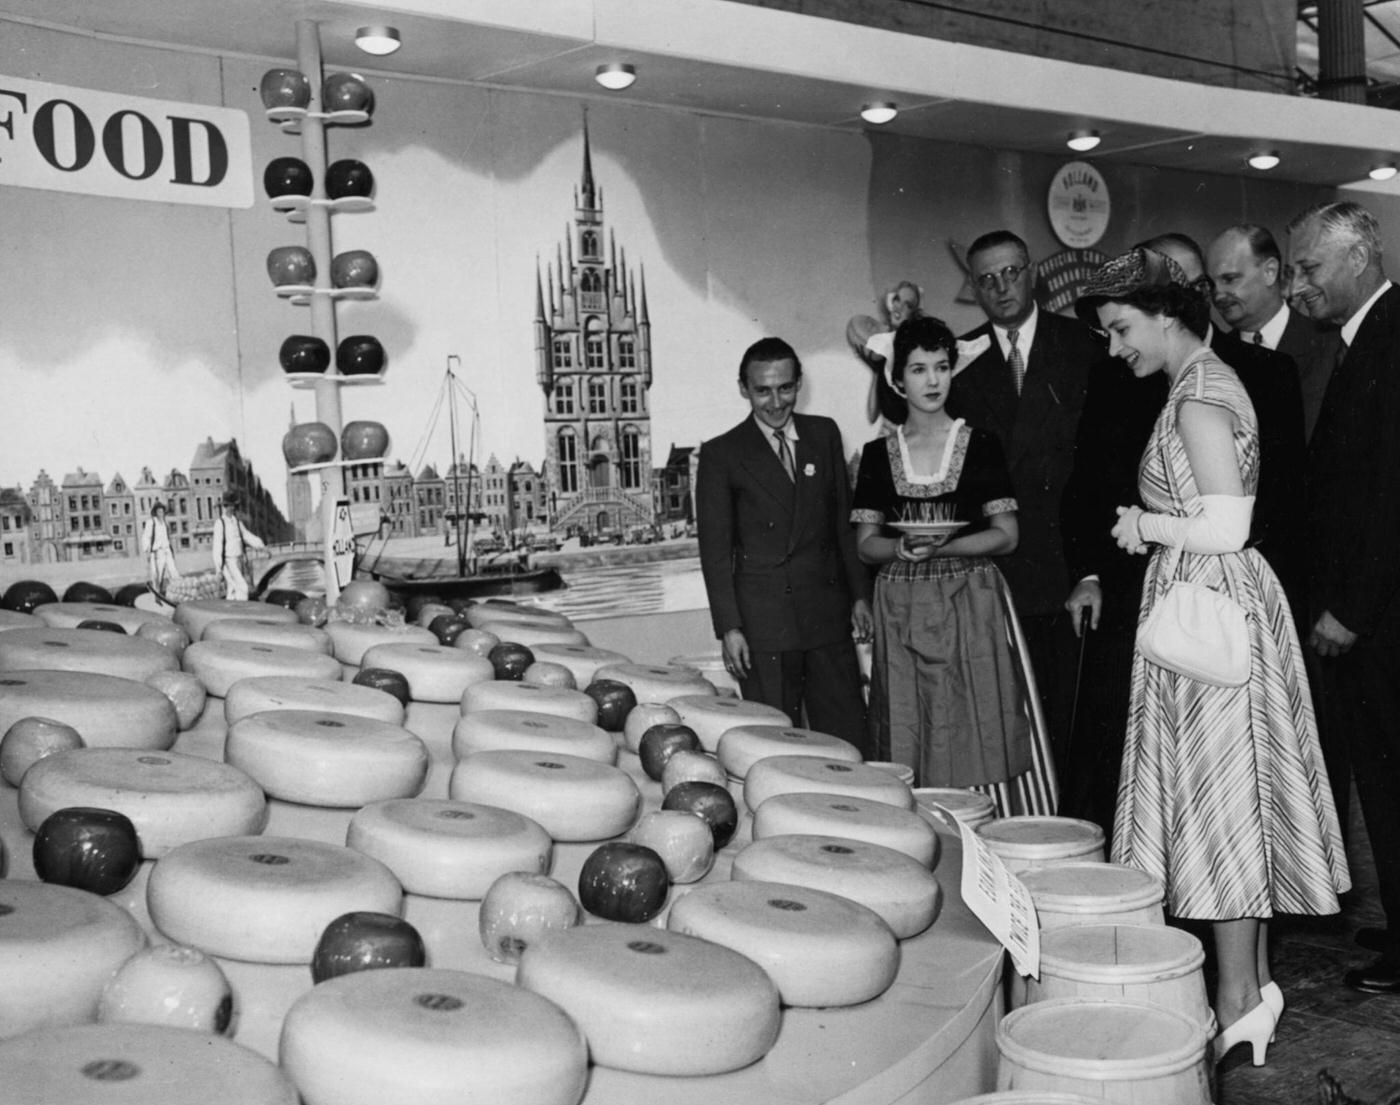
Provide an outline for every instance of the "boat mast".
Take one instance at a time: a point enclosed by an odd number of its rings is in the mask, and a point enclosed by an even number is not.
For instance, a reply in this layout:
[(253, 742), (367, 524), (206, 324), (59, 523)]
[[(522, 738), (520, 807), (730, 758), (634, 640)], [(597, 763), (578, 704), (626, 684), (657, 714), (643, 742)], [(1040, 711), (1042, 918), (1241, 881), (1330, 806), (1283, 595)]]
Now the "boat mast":
[[(449, 355), (447, 359), (447, 378), (450, 436), (450, 445), (452, 452), (453, 466), (454, 499), (456, 506), (456, 525), (458, 576), (465, 576), (466, 559), (462, 523), (464, 504), (461, 492), (460, 477), (460, 459), (457, 448), (456, 425), (456, 394), (454, 370), (454, 361), (459, 366), (461, 361), (457, 355)], [(470, 524), (469, 504), (465, 507), (468, 525)], [(468, 477), (468, 495), (470, 492), (470, 471)]]

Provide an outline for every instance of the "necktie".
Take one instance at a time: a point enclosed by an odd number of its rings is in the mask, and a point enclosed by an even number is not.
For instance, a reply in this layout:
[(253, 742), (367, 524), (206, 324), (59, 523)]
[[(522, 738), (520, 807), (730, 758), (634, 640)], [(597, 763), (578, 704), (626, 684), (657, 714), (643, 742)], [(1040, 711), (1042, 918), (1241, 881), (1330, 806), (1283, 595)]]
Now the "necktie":
[(1017, 394), (1021, 395), (1025, 374), (1025, 362), (1022, 354), (1018, 347), (1019, 329), (1012, 329), (1007, 332), (1010, 348), (1008, 363), (1012, 372), (1014, 386)]
[(773, 434), (778, 446), (778, 456), (785, 472), (789, 479), (795, 481), (795, 466), (793, 456), (788, 439), (784, 430), (775, 430)]
[(1265, 343), (1261, 331), (1256, 331), (1253, 336), (1252, 341), (1256, 346), (1264, 346)]

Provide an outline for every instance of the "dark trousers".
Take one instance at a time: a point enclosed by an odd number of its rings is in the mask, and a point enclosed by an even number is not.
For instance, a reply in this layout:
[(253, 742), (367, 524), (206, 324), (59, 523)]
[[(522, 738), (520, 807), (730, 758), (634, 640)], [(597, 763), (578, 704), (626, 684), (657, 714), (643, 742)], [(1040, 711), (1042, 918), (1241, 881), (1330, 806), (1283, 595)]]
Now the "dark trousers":
[(1061, 778), (1061, 813), (1091, 821), (1104, 828), (1107, 843), (1111, 841), (1131, 693), (1131, 675), (1135, 647), (1136, 621), (1112, 620), (1104, 616), (1098, 630), (1087, 629), (1083, 647), (1084, 662), (1078, 690), (1078, 703), (1065, 770)]
[(1074, 636), (1069, 615), (1066, 611), (1050, 614), (1018, 615), (1026, 642), (1031, 666), (1035, 676), (1055, 763), (1056, 772), (1063, 786), (1068, 771), (1069, 725), (1072, 710), (1078, 643)]
[(741, 682), (742, 697), (781, 709), (798, 725), (841, 738), (856, 746), (865, 758), (874, 758), (866, 726), (866, 714), (856, 651), (852, 639), (811, 649), (768, 652), (750, 648), (750, 676)]

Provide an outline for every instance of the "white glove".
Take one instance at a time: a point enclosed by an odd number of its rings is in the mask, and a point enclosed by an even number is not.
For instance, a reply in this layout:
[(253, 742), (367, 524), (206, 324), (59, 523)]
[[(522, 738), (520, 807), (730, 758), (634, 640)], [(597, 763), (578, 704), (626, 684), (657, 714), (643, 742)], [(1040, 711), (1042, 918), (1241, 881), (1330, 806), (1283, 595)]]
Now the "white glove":
[(1189, 517), (1142, 512), (1136, 520), (1137, 529), (1144, 541), (1171, 546), (1179, 544), (1188, 552), (1214, 555), (1242, 550), (1248, 540), (1255, 496), (1201, 495), (1202, 513)]

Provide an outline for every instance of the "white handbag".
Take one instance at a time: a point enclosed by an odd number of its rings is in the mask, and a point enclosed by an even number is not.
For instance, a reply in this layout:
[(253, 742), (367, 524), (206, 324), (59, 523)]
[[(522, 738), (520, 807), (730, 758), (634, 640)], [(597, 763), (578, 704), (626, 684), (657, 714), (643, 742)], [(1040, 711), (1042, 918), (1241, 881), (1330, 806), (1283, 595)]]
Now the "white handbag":
[(1152, 664), (1210, 685), (1232, 687), (1246, 684), (1252, 667), (1246, 612), (1232, 597), (1203, 584), (1176, 579), (1183, 546), (1174, 545), (1167, 571), (1169, 586), (1137, 629), (1137, 650)]

